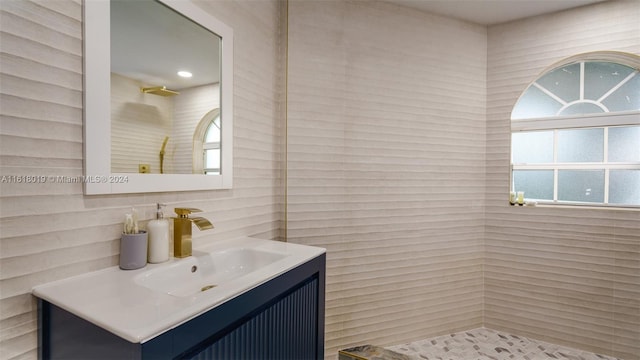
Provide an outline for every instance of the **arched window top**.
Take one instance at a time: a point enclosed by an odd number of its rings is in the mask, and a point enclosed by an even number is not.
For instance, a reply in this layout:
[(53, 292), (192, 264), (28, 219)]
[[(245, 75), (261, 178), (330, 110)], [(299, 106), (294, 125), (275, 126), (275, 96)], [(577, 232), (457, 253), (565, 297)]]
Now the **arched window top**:
[(552, 66), (550, 70), (546, 71), (523, 92), (513, 109), (511, 116), (511, 120), (554, 117), (563, 116), (575, 116), (614, 112), (640, 111), (640, 57), (632, 54), (607, 52), (600, 52), (580, 55), (566, 60), (559, 64)]
[(219, 175), (221, 170), (221, 134), (220, 109), (218, 108), (210, 111), (202, 117), (195, 130), (193, 140), (193, 174), (210, 174)]

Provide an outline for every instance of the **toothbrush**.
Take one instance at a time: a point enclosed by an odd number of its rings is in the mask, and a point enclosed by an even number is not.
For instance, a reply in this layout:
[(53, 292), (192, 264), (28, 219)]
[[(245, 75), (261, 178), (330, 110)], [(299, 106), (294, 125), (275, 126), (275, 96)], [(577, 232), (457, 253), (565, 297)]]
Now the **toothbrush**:
[(125, 213), (124, 232), (126, 234), (136, 234), (139, 232), (138, 221), (138, 213), (136, 209), (132, 207), (132, 212), (130, 213)]

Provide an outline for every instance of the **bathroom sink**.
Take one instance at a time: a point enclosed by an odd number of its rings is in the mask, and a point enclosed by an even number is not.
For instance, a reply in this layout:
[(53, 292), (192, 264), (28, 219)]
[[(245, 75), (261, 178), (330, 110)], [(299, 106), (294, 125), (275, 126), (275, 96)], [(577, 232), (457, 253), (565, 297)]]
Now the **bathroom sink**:
[(325, 249), (297, 244), (245, 237), (212, 241), (194, 247), (192, 256), (183, 258), (172, 258), (164, 263), (148, 264), (143, 268), (132, 270), (123, 270), (116, 266), (37, 286), (33, 290), (34, 295), (77, 316), (113, 333), (132, 343), (142, 343), (287, 272), (325, 253)]
[(286, 257), (289, 254), (248, 248), (232, 248), (219, 251), (210, 252), (194, 251), (193, 256), (180, 260), (163, 267), (151, 269), (140, 274), (133, 279), (135, 283), (151, 290), (179, 297), (192, 296), (206, 291), (210, 291), (220, 285), (261, 269), (266, 266)]

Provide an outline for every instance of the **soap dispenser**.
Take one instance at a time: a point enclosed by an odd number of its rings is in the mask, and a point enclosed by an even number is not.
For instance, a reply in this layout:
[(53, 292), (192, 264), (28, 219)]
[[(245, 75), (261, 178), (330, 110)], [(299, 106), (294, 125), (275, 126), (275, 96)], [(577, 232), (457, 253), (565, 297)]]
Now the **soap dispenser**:
[(164, 218), (162, 207), (166, 205), (158, 203), (156, 213), (156, 219), (149, 221), (147, 226), (149, 235), (148, 250), (148, 263), (160, 263), (169, 260), (169, 233), (169, 221)]

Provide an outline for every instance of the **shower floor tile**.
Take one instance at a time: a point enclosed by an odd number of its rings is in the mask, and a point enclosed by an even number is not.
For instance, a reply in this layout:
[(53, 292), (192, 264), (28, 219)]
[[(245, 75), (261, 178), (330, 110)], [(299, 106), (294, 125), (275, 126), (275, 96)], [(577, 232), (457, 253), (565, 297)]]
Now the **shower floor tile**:
[(546, 360), (550, 359), (571, 360), (622, 360), (615, 358), (601, 355), (562, 346), (484, 328), (479, 328), (471, 330), (395, 346), (388, 347), (389, 350), (408, 355), (417, 360), (504, 360), (508, 359), (527, 360)]

